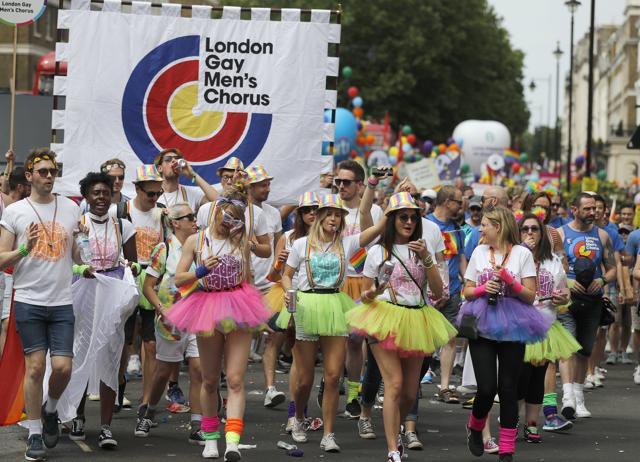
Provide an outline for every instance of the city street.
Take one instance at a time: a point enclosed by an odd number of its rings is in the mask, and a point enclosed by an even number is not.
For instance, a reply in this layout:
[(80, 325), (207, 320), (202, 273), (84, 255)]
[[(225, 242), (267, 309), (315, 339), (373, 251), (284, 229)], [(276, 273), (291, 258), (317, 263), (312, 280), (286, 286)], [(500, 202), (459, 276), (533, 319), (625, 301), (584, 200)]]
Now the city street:
[[(632, 366), (609, 366), (609, 373), (604, 388), (587, 394), (587, 405), (595, 418), (579, 420), (569, 434), (543, 434), (543, 443), (539, 445), (526, 444), (519, 439), (516, 454), (518, 461), (597, 461), (618, 462), (638, 460), (638, 394), (640, 387), (632, 382)], [(96, 440), (98, 432), (98, 403), (90, 402), (87, 406), (87, 440), (78, 444), (62, 435), (59, 445), (49, 452), (49, 461), (62, 461), (83, 458), (93, 461), (110, 461), (123, 457), (140, 462), (164, 460), (201, 460), (201, 449), (187, 443), (189, 414), (158, 413), (158, 425), (147, 439), (133, 437), (135, 418), (134, 411), (125, 411), (115, 416), (112, 427), (120, 447), (112, 453), (99, 449)], [(436, 389), (435, 385), (423, 385), (419, 431), (426, 448), (422, 451), (409, 451), (409, 460), (448, 461), (476, 460), (466, 451), (464, 427), (469, 412), (456, 405), (446, 405), (431, 399)], [(259, 365), (251, 365), (247, 380), (248, 403), (242, 444), (256, 445), (256, 448), (242, 451), (242, 459), (248, 461), (287, 460), (286, 452), (276, 447), (277, 440), (292, 441), (281, 429), (287, 417), (285, 404), (274, 410), (263, 408), (262, 371)], [(342, 450), (341, 455), (325, 454), (319, 450), (320, 433), (309, 432), (310, 442), (300, 446), (304, 451), (303, 459), (312, 460), (384, 461), (386, 453), (382, 436), (382, 418), (380, 410), (376, 410), (374, 418), (378, 439), (366, 442), (358, 437), (356, 422), (338, 418), (336, 435)], [(4, 461), (22, 461), (26, 431), (15, 427), (0, 428), (0, 459)], [(130, 382), (126, 393), (132, 401), (139, 397), (141, 381)], [(286, 390), (286, 376), (278, 375), (278, 388)], [(314, 395), (310, 409), (313, 416), (319, 415)], [(497, 423), (494, 417), (491, 427), (497, 437)]]

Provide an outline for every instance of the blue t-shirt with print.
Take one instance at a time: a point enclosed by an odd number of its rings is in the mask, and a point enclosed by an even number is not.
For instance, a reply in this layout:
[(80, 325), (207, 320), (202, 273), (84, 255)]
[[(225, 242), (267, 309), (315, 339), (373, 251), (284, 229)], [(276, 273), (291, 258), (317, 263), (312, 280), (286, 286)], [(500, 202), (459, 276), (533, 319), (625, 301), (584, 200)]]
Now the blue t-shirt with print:
[(445, 249), (443, 253), (444, 257), (448, 264), (449, 272), (449, 287), (451, 295), (459, 294), (461, 290), (460, 267), (460, 255), (464, 253), (464, 248), (465, 234), (461, 227), (457, 225), (451, 220), (445, 223), (437, 219), (433, 214), (428, 214), (427, 219), (437, 224), (441, 231), (445, 245)]

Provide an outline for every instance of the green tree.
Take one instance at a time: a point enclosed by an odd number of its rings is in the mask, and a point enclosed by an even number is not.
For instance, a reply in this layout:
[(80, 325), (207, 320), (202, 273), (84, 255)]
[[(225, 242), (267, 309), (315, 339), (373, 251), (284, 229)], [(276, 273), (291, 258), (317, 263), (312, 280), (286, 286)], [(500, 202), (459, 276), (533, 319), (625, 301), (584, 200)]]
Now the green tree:
[[(393, 124), (410, 124), (419, 137), (442, 140), (448, 137), (459, 122), (470, 118), (498, 120), (506, 124), (514, 135), (526, 131), (529, 115), (523, 93), (523, 53), (511, 46), (508, 33), (501, 25), (501, 20), (486, 0), (371, 0), (367, 1), (343, 0), (342, 37), (340, 51), (340, 65), (352, 67), (353, 75), (350, 80), (341, 79), (339, 86), (339, 104), (345, 108), (349, 102), (345, 90), (352, 85), (357, 86), (364, 101), (365, 116), (381, 119), (388, 110)], [(331, 9), (337, 7), (337, 2), (325, 0), (230, 0), (223, 3), (234, 5)]]

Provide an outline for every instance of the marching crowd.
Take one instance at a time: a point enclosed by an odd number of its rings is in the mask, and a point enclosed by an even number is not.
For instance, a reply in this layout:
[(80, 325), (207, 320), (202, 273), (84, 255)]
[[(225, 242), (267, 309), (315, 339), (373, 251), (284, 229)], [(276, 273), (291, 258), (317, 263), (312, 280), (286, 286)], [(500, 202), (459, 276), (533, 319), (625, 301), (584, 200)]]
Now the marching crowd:
[[(373, 169), (369, 177), (359, 162), (347, 160), (321, 175), (318, 189), (301, 194), (298, 203), (278, 208), (268, 204), (271, 182), (285, 182), (286, 178), (272, 178), (261, 164), (246, 167), (235, 157), (217, 171), (221, 187), (213, 187), (195, 172), (177, 149), (162, 150), (153, 163), (136, 168), (133, 199), (122, 194), (127, 166), (118, 159), (108, 160), (80, 180), (81, 203), (52, 193), (59, 168), (53, 151), (40, 148), (5, 176), (0, 203), (0, 268), (4, 271), (2, 347), (10, 314), (14, 317), (25, 357), (24, 397), (26, 418), (20, 423), (29, 430), (25, 459), (42, 461), (59, 440), (61, 422), (69, 425), (71, 439), (85, 439), (85, 402), (94, 388), (100, 401), (99, 447), (113, 450), (118, 444), (110, 426), (113, 414), (132, 404), (125, 396), (128, 372), (140, 370), (144, 387), (131, 428), (137, 438), (152, 434), (161, 400), (167, 394), (172, 412), (191, 412), (188, 442), (202, 446), (202, 457), (239, 461), (245, 414), (245, 372), (249, 361), (257, 359), (264, 332), (268, 334), (261, 360), (264, 371), (265, 407), (290, 406), (286, 429), (295, 443), (307, 443), (309, 426), (322, 426), (321, 450), (340, 452), (334, 428), (342, 385), (346, 395), (345, 415), (357, 422), (359, 438), (377, 438), (371, 416), (375, 401), (382, 401), (387, 461), (400, 462), (406, 449), (423, 449), (417, 430), (420, 383), (431, 382), (439, 365), (439, 401), (470, 408), (465, 441), (471, 454), (497, 453), (500, 461), (513, 461), (518, 433), (529, 443), (541, 442), (541, 431), (570, 431), (573, 419), (590, 417), (583, 389), (601, 386), (605, 348), (609, 342), (608, 364), (636, 362), (626, 353), (631, 337), (635, 355), (640, 345), (640, 324), (633, 281), (640, 278), (640, 230), (633, 231), (634, 205), (620, 207), (620, 225), (609, 222), (608, 201), (594, 192), (580, 192), (568, 206), (561, 197), (488, 186), (479, 192), (461, 183), (420, 192), (408, 179), (394, 179), (390, 168)], [(111, 315), (99, 318), (114, 331), (97, 352), (90, 375), (77, 373), (78, 338), (100, 336), (100, 326), (78, 322), (79, 300), (85, 285), (110, 283), (137, 285), (135, 304), (108, 297), (95, 303), (108, 304)], [(323, 370), (317, 398), (323, 420), (307, 418), (317, 363)], [(283, 357), (292, 356), (287, 393), (276, 388), (275, 375)], [(488, 418), (495, 400), (500, 402), (498, 440), (492, 437)], [(65, 390), (81, 390), (70, 414), (61, 410)], [(188, 400), (177, 382), (182, 363), (188, 363)], [(452, 386), (453, 370), (463, 366), (461, 387)], [(561, 381), (561, 398), (555, 381), (558, 369)], [(632, 379), (640, 385), (640, 366)], [(217, 445), (224, 438), (224, 453)]]

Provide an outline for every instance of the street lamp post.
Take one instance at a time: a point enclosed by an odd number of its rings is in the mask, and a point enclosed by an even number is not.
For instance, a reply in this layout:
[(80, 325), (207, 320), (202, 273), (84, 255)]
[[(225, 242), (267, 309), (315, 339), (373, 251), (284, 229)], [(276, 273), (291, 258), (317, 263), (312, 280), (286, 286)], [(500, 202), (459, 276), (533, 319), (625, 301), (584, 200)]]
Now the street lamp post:
[(587, 133), (586, 156), (586, 169), (585, 176), (590, 178), (591, 172), (591, 158), (592, 136), (593, 101), (594, 71), (594, 38), (595, 0), (591, 0), (590, 22), (589, 41), (589, 55), (588, 64), (589, 68), (588, 75), (588, 97), (587, 120)]
[(560, 153), (559, 133), (560, 131), (559, 104), (559, 98), (560, 66), (560, 60), (564, 52), (560, 48), (559, 42), (558, 40), (556, 48), (553, 52), (553, 54), (556, 59), (556, 90), (555, 109), (556, 113), (555, 122), (554, 150), (556, 163), (557, 163), (559, 168), (561, 164)]
[(569, 100), (568, 123), (568, 141), (567, 145), (568, 147), (566, 185), (568, 193), (571, 188), (571, 173), (572, 151), (572, 122), (573, 100), (573, 63), (574, 51), (573, 47), (574, 37), (574, 13), (581, 4), (581, 2), (577, 0), (567, 0), (565, 3), (569, 10), (571, 15), (570, 40), (570, 60), (569, 83)]

